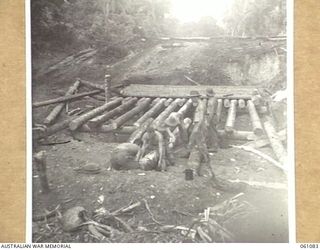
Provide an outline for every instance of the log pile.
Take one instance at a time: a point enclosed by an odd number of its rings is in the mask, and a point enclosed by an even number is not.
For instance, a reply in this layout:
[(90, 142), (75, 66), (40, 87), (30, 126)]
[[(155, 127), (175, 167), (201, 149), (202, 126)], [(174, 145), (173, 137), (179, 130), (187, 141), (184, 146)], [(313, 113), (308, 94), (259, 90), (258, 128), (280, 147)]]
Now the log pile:
[[(159, 95), (153, 95), (139, 96), (135, 95), (122, 97), (117, 94), (112, 97), (117, 92), (127, 93), (118, 89), (120, 86), (110, 86), (107, 75), (105, 85), (90, 82), (85, 80), (77, 79), (66, 92), (64, 96), (44, 101), (32, 103), (33, 108), (38, 108), (50, 105), (56, 105), (43, 122), (46, 126), (42, 126), (41, 129), (34, 129), (33, 139), (39, 139), (47, 137), (63, 129), (69, 129), (70, 131), (112, 133), (116, 134), (121, 133), (130, 135), (127, 141), (133, 143), (140, 139), (149, 126), (157, 127), (162, 125), (166, 118), (173, 112), (178, 112), (182, 118), (188, 117), (192, 118), (190, 127), (191, 129), (190, 138), (199, 136), (204, 134), (204, 138), (209, 138), (213, 130), (205, 128), (209, 126), (215, 126), (223, 121), (223, 118), (226, 113), (226, 121), (223, 127), (215, 132), (219, 137), (234, 140), (256, 141), (255, 147), (270, 145), (280, 163), (284, 163), (286, 152), (282, 143), (283, 136), (279, 138), (271, 122), (268, 120), (262, 124), (259, 116), (261, 114), (252, 100), (243, 96), (244, 91), (252, 90), (252, 88), (243, 88), (241, 93), (243, 98), (237, 98), (237, 94), (231, 94), (224, 90), (225, 95), (204, 95), (200, 93), (197, 103), (193, 102), (193, 97), (183, 94), (184, 98), (175, 98), (173, 94), (166, 97)], [(93, 106), (84, 109), (79, 107), (67, 112), (68, 116), (64, 120), (57, 122), (59, 115), (67, 103), (89, 96), (98, 96), (101, 92), (105, 92), (105, 96), (102, 95), (98, 97), (105, 103), (98, 102)], [(238, 131), (235, 127), (235, 122), (238, 110), (243, 112), (247, 111), (250, 117), (252, 126), (252, 131)], [(189, 164), (193, 168), (198, 169), (203, 160), (203, 156), (199, 151), (194, 148), (190, 152)], [(83, 86), (90, 91), (84, 92), (79, 91)], [(203, 86), (191, 86), (204, 91)], [(148, 91), (143, 85), (143, 91), (148, 92)], [(177, 88), (176, 93), (183, 88)], [(156, 86), (152, 86), (153, 92)], [(177, 134), (177, 128), (173, 131)]]

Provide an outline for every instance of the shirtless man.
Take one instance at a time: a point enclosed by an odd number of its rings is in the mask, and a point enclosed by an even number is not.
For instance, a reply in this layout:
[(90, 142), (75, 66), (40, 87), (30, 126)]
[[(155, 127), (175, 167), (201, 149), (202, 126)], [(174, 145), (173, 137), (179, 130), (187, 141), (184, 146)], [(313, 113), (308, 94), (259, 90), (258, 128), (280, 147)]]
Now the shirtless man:
[(167, 167), (166, 160), (166, 151), (163, 134), (157, 130), (151, 125), (147, 129), (145, 133), (143, 134), (142, 139), (142, 146), (137, 155), (136, 160), (138, 161), (142, 159), (145, 155), (147, 151), (151, 151), (155, 150), (156, 151), (158, 155), (157, 159), (158, 159), (156, 167), (156, 170), (161, 171), (165, 171)]

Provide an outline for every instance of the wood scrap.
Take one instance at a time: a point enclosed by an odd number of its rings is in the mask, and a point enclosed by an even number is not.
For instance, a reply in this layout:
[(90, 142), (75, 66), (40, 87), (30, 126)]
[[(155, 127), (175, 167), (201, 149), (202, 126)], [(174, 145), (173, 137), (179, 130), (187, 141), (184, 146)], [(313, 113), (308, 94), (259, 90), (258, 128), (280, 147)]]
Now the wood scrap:
[(264, 127), (271, 146), (276, 156), (281, 163), (284, 163), (286, 160), (287, 153), (276, 131), (269, 119), (269, 120), (268, 120), (264, 122)]
[(46, 220), (57, 215), (57, 212), (61, 207), (60, 203), (59, 205), (58, 205), (52, 210), (51, 211), (45, 210), (44, 214), (39, 215), (35, 215), (32, 217), (32, 221), (34, 222)]
[(64, 102), (77, 100), (82, 98), (83, 97), (88, 96), (95, 95), (101, 92), (101, 90), (93, 90), (95, 91), (90, 91), (76, 94), (65, 96), (57, 98), (44, 101), (38, 102), (36, 102), (32, 104), (32, 108), (36, 108), (53, 104)]
[(189, 77), (185, 75), (184, 76), (185, 78), (192, 83), (198, 86), (202, 85), (201, 84), (195, 81)]
[(152, 220), (157, 224), (163, 226), (164, 226), (164, 224), (155, 219), (155, 218), (150, 208), (146, 199), (143, 199), (145, 206), (150, 215)]
[(50, 191), (47, 175), (46, 166), (46, 151), (41, 151), (33, 155), (35, 156), (33, 157), (39, 174), (40, 183), (41, 187), (43, 193), (49, 193)]
[(262, 152), (250, 147), (246, 146), (231, 146), (234, 148), (238, 148), (246, 151), (251, 152), (257, 155), (273, 164), (273, 165), (277, 167), (286, 173), (287, 171), (282, 164), (275, 160), (271, 157), (263, 153)]

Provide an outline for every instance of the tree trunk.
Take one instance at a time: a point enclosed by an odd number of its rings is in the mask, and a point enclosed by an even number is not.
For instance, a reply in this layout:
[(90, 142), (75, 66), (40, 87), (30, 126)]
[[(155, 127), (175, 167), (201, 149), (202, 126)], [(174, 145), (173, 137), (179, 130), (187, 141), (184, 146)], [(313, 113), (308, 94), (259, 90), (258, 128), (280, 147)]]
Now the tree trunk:
[(134, 123), (135, 126), (140, 127), (142, 123), (143, 123), (148, 119), (154, 117), (159, 114), (164, 107), (164, 103), (166, 102), (166, 99), (164, 98), (160, 99), (159, 99), (153, 107), (149, 110)]
[(188, 112), (193, 108), (193, 104), (191, 99), (189, 99), (178, 111), (179, 115), (180, 113), (182, 117), (185, 117)]
[(250, 116), (253, 129), (254, 134), (258, 136), (261, 136), (263, 134), (263, 130), (261, 122), (255, 107), (254, 103), (250, 100), (247, 101), (247, 106)]
[(75, 131), (77, 129), (89, 120), (98, 115), (102, 113), (107, 110), (111, 109), (119, 105), (121, 102), (123, 98), (120, 97), (116, 99), (97, 108), (75, 119), (69, 124), (69, 127), (71, 131)]
[(217, 108), (216, 115), (217, 119), (217, 123), (219, 123), (221, 119), (221, 117), (223, 106), (223, 101), (222, 99), (218, 99)]
[(32, 104), (32, 108), (36, 108), (53, 104), (70, 101), (72, 100), (72, 101), (80, 99), (83, 97), (88, 96), (95, 95), (101, 92), (100, 90), (95, 90), (93, 91), (85, 92), (72, 95), (66, 96), (61, 97), (45, 101), (39, 102), (35, 102), (37, 103)]
[(114, 117), (117, 115), (124, 114), (122, 113), (126, 112), (131, 109), (133, 105), (137, 102), (137, 98), (131, 98), (129, 99), (128, 99), (119, 106), (114, 109), (107, 112), (94, 118), (89, 121), (88, 122), (88, 126), (92, 129), (96, 128), (100, 125), (101, 125), (105, 122)]
[(239, 108), (243, 109), (244, 107), (245, 109), (246, 105), (245, 100), (241, 99), (240, 100), (239, 98), (238, 103)]
[[(100, 90), (105, 91), (105, 89), (104, 85), (94, 83), (84, 80), (80, 79), (81, 84), (89, 88), (99, 89)], [(122, 96), (122, 95), (118, 89), (118, 88), (124, 86), (121, 84), (114, 86), (110, 88), (110, 92), (113, 92), (118, 95)]]
[(230, 105), (228, 112), (228, 114), (225, 126), (225, 131), (228, 133), (232, 133), (234, 130), (234, 126), (236, 117), (237, 107), (237, 100), (231, 100)]
[(284, 163), (286, 159), (287, 153), (275, 129), (269, 120), (265, 122), (264, 121), (264, 126), (265, 130), (270, 142), (270, 144), (276, 156), (281, 163)]
[(124, 114), (119, 117), (113, 121), (112, 122), (112, 126), (114, 129), (118, 129), (120, 127), (129, 120), (133, 117), (141, 112), (146, 110), (150, 104), (151, 103), (151, 99), (149, 98), (145, 98), (144, 100), (139, 103), (138, 104), (136, 107)]

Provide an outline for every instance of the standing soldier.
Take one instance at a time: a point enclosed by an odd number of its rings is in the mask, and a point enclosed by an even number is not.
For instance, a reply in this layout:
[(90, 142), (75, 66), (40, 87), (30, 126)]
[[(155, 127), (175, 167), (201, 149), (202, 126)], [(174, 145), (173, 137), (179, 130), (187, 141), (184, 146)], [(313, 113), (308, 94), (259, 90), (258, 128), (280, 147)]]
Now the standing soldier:
[(219, 143), (220, 145), (219, 140), (217, 128), (217, 124), (216, 111), (215, 113), (217, 98), (216, 100), (215, 94), (211, 87), (206, 90), (206, 94), (208, 98), (212, 105), (211, 108), (208, 104), (207, 110), (209, 107), (214, 110), (209, 110), (206, 112), (205, 119), (206, 126), (208, 130), (207, 143), (208, 148), (209, 152), (216, 152), (218, 151)]

